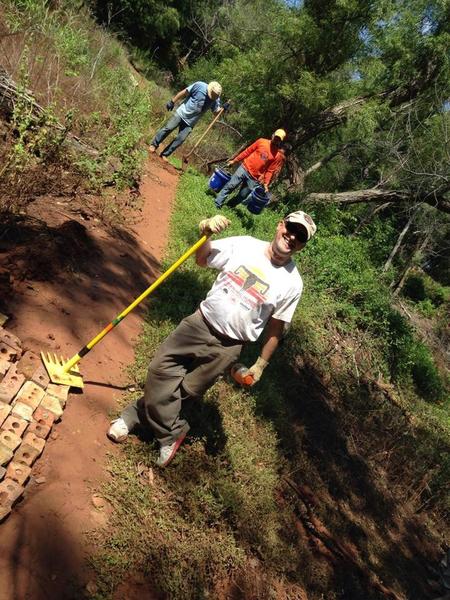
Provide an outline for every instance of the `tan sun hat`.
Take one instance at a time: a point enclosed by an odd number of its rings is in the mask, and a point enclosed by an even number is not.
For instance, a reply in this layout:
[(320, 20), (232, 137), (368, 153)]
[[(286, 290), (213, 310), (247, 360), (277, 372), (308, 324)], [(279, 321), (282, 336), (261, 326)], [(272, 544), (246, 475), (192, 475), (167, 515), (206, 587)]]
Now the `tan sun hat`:
[(274, 132), (273, 136), (279, 137), (281, 140), (282, 141), (285, 139), (286, 135), (287, 135), (285, 130), (283, 129), (278, 129)]
[(287, 215), (283, 221), (302, 225), (306, 229), (307, 233), (307, 239), (310, 240), (316, 232), (317, 228), (312, 218), (306, 213), (302, 211), (296, 211)]
[(218, 95), (216, 96), (220, 96), (222, 92), (222, 87), (220, 83), (216, 81), (211, 81), (208, 85), (208, 94), (211, 98), (211, 93)]

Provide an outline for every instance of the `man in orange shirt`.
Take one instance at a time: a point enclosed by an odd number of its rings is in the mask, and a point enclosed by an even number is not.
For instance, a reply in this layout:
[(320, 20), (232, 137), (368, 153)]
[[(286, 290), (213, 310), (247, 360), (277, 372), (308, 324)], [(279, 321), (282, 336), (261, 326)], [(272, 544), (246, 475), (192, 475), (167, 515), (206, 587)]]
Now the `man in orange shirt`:
[(230, 166), (237, 162), (243, 161), (231, 178), (218, 195), (215, 200), (216, 207), (221, 208), (228, 194), (241, 185), (241, 187), (236, 199), (233, 202), (233, 206), (245, 201), (253, 189), (258, 185), (263, 186), (267, 193), (272, 179), (281, 169), (284, 163), (285, 156), (280, 150), (280, 146), (286, 136), (286, 132), (282, 129), (277, 129), (273, 134), (271, 139), (260, 138), (243, 151), (233, 159), (226, 164)]

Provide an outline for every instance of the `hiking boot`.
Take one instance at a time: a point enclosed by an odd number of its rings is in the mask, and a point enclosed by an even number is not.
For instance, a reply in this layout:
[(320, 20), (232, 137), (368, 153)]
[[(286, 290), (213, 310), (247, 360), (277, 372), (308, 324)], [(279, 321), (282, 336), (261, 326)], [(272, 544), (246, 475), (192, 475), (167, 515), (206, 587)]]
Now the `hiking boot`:
[(176, 441), (169, 445), (164, 445), (160, 447), (159, 457), (156, 462), (156, 465), (162, 468), (166, 467), (171, 461), (175, 455), (185, 438), (187, 434), (182, 434)]
[(111, 440), (117, 443), (121, 443), (125, 441), (128, 436), (130, 432), (128, 427), (124, 420), (119, 417), (111, 422), (111, 425), (107, 433), (107, 437)]
[(151, 144), (149, 149), (150, 153), (155, 153), (157, 149), (156, 146), (152, 145)]

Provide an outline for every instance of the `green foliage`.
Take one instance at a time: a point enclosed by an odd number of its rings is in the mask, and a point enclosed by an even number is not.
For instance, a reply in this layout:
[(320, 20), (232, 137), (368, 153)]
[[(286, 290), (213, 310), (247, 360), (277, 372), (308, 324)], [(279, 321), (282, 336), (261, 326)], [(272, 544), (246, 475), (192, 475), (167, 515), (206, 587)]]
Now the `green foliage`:
[(320, 293), (325, 292), (336, 301), (336, 316), (343, 326), (359, 326), (364, 328), (379, 329), (385, 312), (389, 306), (389, 300), (387, 291), (380, 283), (379, 275), (369, 259), (367, 244), (362, 240), (349, 238), (345, 236), (330, 235), (326, 237), (320, 237), (316, 243), (313, 264), (306, 263), (306, 272), (314, 273), (312, 280), (313, 289)]
[(432, 318), (435, 315), (436, 311), (434, 306), (431, 300), (430, 299), (426, 299), (419, 302), (418, 301), (417, 307), (418, 311), (424, 316), (428, 318)]
[[(1, 173), (13, 185), (19, 185), (19, 174), (24, 173), (28, 179), (39, 179), (39, 172), (32, 173), (33, 169), (45, 169), (49, 163), (64, 165), (64, 171), (81, 182), (80, 173), (86, 175), (91, 186), (98, 191), (106, 184), (114, 184), (121, 188), (134, 184), (138, 178), (144, 156), (142, 141), (149, 128), (151, 111), (150, 86), (140, 85), (130, 68), (123, 47), (93, 24), (86, 10), (75, 12), (71, 3), (63, 1), (54, 6), (43, 0), (11, 0), (5, 7), (7, 23), (12, 31), (24, 30), (24, 44), (9, 63), (10, 74), (20, 84), (19, 97), (14, 104), (12, 124), (16, 137), (7, 158), (3, 163)], [(39, 111), (28, 96), (28, 91), (44, 109)], [(77, 135), (81, 142), (74, 143), (72, 134)], [(110, 205), (112, 215), (117, 212), (114, 206)], [(40, 39), (46, 39), (43, 50)]]
[(422, 276), (415, 274), (409, 276), (406, 282), (403, 290), (404, 294), (413, 300), (417, 301), (421, 301), (425, 299), (426, 295), (424, 281)]
[(56, 48), (61, 54), (66, 62), (65, 75), (76, 77), (81, 69), (88, 67), (92, 61), (93, 51), (90, 47), (88, 31), (84, 28), (73, 21), (73, 18), (69, 18), (67, 22), (61, 24), (54, 29), (54, 36)]
[(412, 358), (412, 374), (413, 380), (419, 392), (426, 398), (433, 401), (438, 401), (442, 399), (444, 394), (444, 388), (441, 377), (434, 363), (433, 358), (428, 348), (419, 342), (415, 346)]
[(180, 54), (180, 44), (178, 40), (186, 36), (190, 39), (188, 26), (191, 13), (196, 3), (186, 3), (181, 0), (172, 0), (168, 2), (161, 0), (115, 0), (111, 1), (99, 0), (91, 0), (90, 4), (99, 21), (115, 30), (125, 39), (131, 40), (133, 45), (138, 47), (145, 51), (148, 57), (157, 57), (160, 66), (168, 66), (175, 70), (177, 69), (177, 60)]
[(109, 108), (114, 133), (107, 140), (102, 153), (103, 165), (112, 158), (119, 161), (119, 166), (114, 170), (113, 181), (120, 187), (128, 185), (136, 180), (145, 155), (139, 145), (149, 121), (151, 106), (151, 100), (149, 95), (136, 87), (132, 87), (127, 79), (124, 70), (117, 69), (115, 70), (105, 69), (101, 76), (107, 88), (115, 92), (109, 96)]
[(450, 298), (450, 288), (447, 286), (442, 286), (431, 277), (426, 275), (424, 283), (426, 295), (436, 308), (444, 304), (449, 302)]
[(420, 303), (422, 310), (426, 310), (426, 306), (429, 304), (431, 309), (436, 308), (448, 302), (450, 293), (448, 287), (442, 286), (425, 273), (413, 272), (408, 278), (403, 288), (403, 294), (412, 300)]

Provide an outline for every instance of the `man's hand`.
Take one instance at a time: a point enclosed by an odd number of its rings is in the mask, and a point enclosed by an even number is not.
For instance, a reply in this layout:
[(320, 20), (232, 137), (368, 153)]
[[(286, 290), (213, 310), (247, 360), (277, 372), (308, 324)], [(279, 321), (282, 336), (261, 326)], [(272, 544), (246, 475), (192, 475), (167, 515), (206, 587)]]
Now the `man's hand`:
[(247, 374), (252, 375), (253, 381), (252, 385), (256, 384), (260, 379), (264, 370), (268, 364), (268, 361), (267, 361), (261, 357), (258, 357), (257, 361), (249, 368)]
[(231, 166), (233, 165), (235, 161), (231, 159), (232, 160), (228, 160), (226, 163), (226, 166)]
[(166, 103), (166, 107), (167, 111), (172, 111), (175, 105), (173, 100), (171, 99)]
[(219, 233), (223, 231), (230, 225), (231, 221), (222, 215), (217, 215), (207, 219), (202, 220), (199, 224), (199, 230), (202, 235), (208, 235), (215, 234)]
[(267, 194), (269, 191), (269, 186), (266, 184), (264, 184), (264, 189)]

